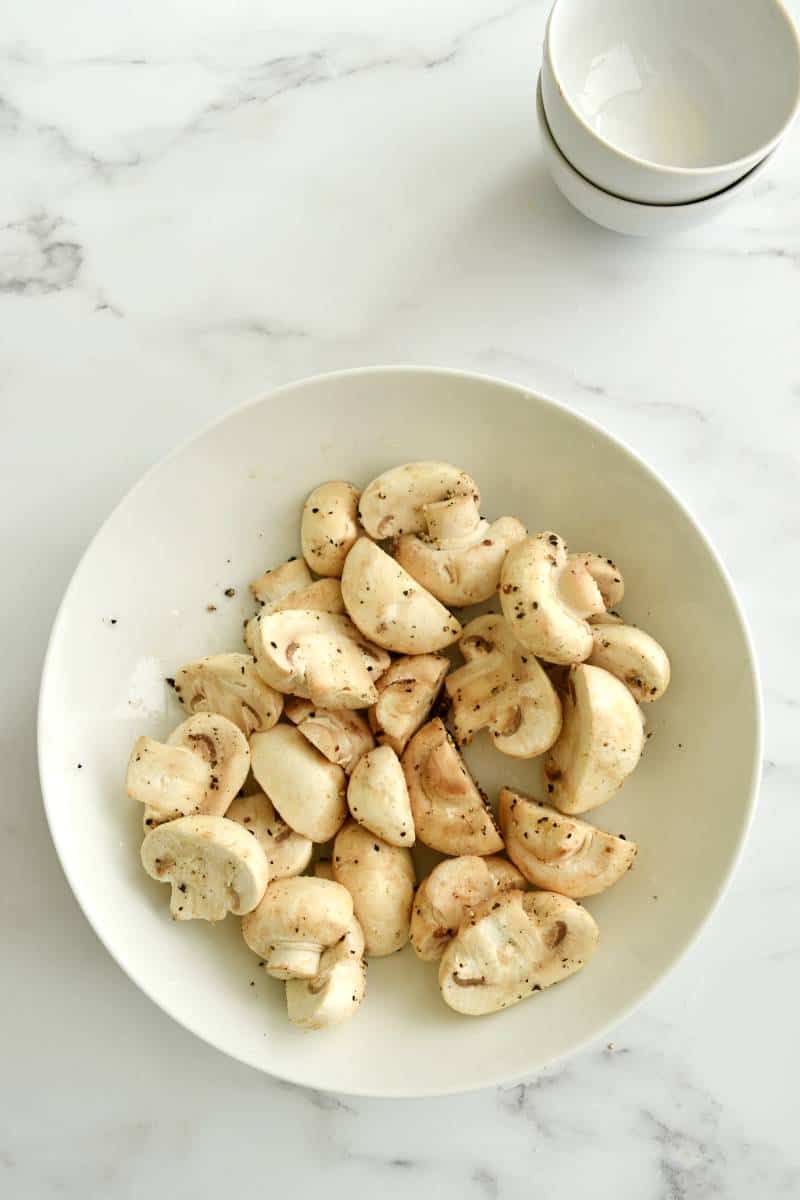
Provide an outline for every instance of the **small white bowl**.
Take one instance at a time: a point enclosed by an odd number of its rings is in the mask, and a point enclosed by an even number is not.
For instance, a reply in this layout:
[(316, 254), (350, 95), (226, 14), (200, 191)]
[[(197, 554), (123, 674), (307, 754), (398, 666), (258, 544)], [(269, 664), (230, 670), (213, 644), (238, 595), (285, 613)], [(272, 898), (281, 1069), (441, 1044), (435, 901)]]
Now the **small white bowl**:
[(800, 39), (780, 0), (556, 0), (546, 26), (542, 72), (542, 94), (549, 127), (562, 153), (582, 175), (606, 191), (623, 198), (651, 204), (685, 203), (715, 194), (744, 176), (778, 144), (800, 107)]
[(588, 219), (614, 232), (632, 236), (655, 236), (682, 233), (710, 221), (735, 200), (750, 183), (759, 176), (771, 161), (776, 151), (766, 157), (743, 178), (717, 194), (691, 203), (664, 205), (645, 204), (627, 200), (611, 194), (592, 184), (569, 163), (557, 146), (543, 108), (541, 77), (537, 93), (537, 115), (545, 160), (554, 182), (565, 198)]

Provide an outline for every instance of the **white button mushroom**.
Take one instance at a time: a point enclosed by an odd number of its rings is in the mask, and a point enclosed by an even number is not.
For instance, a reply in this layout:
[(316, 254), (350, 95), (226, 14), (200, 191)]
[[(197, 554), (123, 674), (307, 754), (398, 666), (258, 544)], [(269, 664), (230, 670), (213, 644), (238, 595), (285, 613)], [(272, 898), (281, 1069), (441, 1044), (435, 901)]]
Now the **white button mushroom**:
[(420, 885), (415, 895), (410, 926), (410, 938), (413, 949), (422, 961), (436, 961), (441, 957), (446, 946), (465, 922), (471, 918), (484, 901), (496, 893), (495, 881), (484, 858), (468, 855), (444, 860), (438, 864)]
[(250, 642), (255, 654), (257, 670), (269, 685), (283, 693), (289, 693), (308, 699), (322, 708), (363, 708), (377, 700), (376, 681), (390, 664), (390, 656), (377, 646), (369, 644), (348, 617), (307, 610), (289, 610), (271, 614), (260, 613), (256, 619)]
[(517, 641), (508, 622), (500, 615), (488, 614), (475, 619), (466, 626), (458, 645), (467, 663), (450, 674), (444, 685), (451, 700), (456, 739), (460, 745), (468, 744), (481, 728), (489, 728), (496, 749), (512, 757), (527, 758), (541, 755), (556, 741), (561, 728), (561, 704), (553, 685), (533, 654)]
[(366, 992), (366, 964), (364, 958), (364, 935), (358, 922), (354, 916), (345, 934), (337, 943), (324, 951), (321, 956), (318, 974), (311, 980), (289, 979), (285, 984), (288, 1016), (291, 1023), (305, 1029), (316, 1030), (335, 1026), (351, 1018), (360, 1006)]
[(502, 517), (491, 524), (481, 517), (476, 502), (471, 496), (460, 496), (426, 505), (423, 510), (427, 528), (426, 535), (404, 534), (397, 540), (394, 550), (396, 559), (408, 573), (445, 605), (461, 607), (485, 601), (496, 593), (503, 561), (510, 547), (526, 536), (525, 527), (516, 518)]
[(441, 720), (436, 717), (420, 729), (410, 741), (401, 759), (406, 779), (418, 841), (443, 853), (453, 855), (490, 855), (503, 849), (503, 842), (484, 797), (470, 776), (457, 749)]
[(423, 532), (426, 527), (424, 509), (428, 505), (457, 496), (471, 496), (478, 505), (480, 497), (476, 483), (464, 472), (448, 463), (432, 461), (420, 461), (399, 466), (389, 470), (372, 481), (362, 493), (359, 508), (362, 524), (370, 537), (380, 539), (392, 537), (405, 533)]
[(360, 538), (349, 552), (344, 567), (341, 582), (343, 599), (350, 617), (366, 637), (384, 648), (405, 654), (422, 654), (439, 650), (455, 641), (461, 633), (461, 625), (445, 607), (378, 546), (367, 538)]
[(320, 485), (311, 492), (304, 505), (301, 522), (301, 542), (304, 559), (317, 574), (328, 577), (339, 577), (348, 551), (361, 533), (358, 517), (359, 492), (352, 484), (342, 481), (330, 481)]
[(356, 711), (349, 709), (330, 709), (318, 708), (311, 701), (289, 696), (285, 706), (286, 715), (297, 727), (304, 737), (330, 761), (339, 765), (349, 774), (363, 755), (375, 745), (367, 720)]
[(409, 850), (390, 845), (352, 820), (339, 832), (334, 843), (333, 872), (336, 881), (346, 887), (353, 899), (353, 907), (364, 934), (367, 955), (374, 957), (389, 955), (407, 943), (415, 883), (413, 859)]
[(369, 710), (369, 722), (378, 742), (390, 746), (399, 756), (403, 752), (409, 740), (427, 718), (437, 699), (450, 664), (444, 656), (432, 654), (399, 657), (377, 682), (378, 700)]
[(617, 621), (611, 622), (603, 621), (597, 624), (591, 622), (594, 645), (588, 660), (589, 664), (605, 669), (623, 682), (639, 703), (649, 703), (661, 698), (669, 685), (670, 677), (670, 663), (667, 654), (656, 640), (640, 629)]
[(347, 794), (348, 806), (356, 821), (391, 845), (410, 847), (415, 841), (414, 822), (404, 772), (395, 751), (390, 746), (380, 746), (363, 755), (350, 777)]
[(313, 851), (313, 842), (308, 838), (292, 830), (276, 811), (270, 800), (261, 791), (235, 798), (226, 813), (226, 817), (239, 823), (260, 842), (266, 854), (270, 870), (270, 877), (274, 879), (299, 875), (308, 867)]
[(237, 653), (224, 653), (204, 658), (188, 664), (180, 669), (171, 683), (184, 708), (191, 714), (199, 712), (218, 713), (235, 723), (247, 738), (254, 732), (269, 729), (277, 723), (283, 709), (283, 696), (268, 686), (255, 669), (255, 660), (250, 656)]
[(455, 1011), (468, 1015), (484, 1015), (508, 1007), (580, 970), (595, 951), (599, 933), (596, 923), (588, 912), (573, 900), (556, 893), (512, 890), (487, 900), (474, 916), (448, 945), (440, 962), (439, 981), (443, 999)]
[(250, 753), (247, 741), (239, 728), (219, 714), (198, 713), (179, 725), (164, 744), (144, 735), (134, 743), (127, 769), (126, 788), (128, 796), (145, 804), (145, 825), (149, 827), (183, 816), (193, 814), (223, 815), (244, 782), (250, 766)]
[(253, 735), (251, 746), (253, 774), (282, 817), (292, 829), (315, 842), (326, 842), (335, 835), (346, 818), (345, 775), (341, 767), (328, 761), (292, 726), (280, 724), (267, 732)]
[(504, 891), (512, 889), (523, 890), (528, 889), (528, 881), (515, 865), (502, 856), (498, 855), (490, 855), (481, 859), (489, 869), (496, 891)]
[(637, 852), (636, 843), (605, 832), (579, 819), (567, 816), (530, 798), (505, 788), (499, 795), (499, 819), (508, 853), (527, 879), (537, 887), (561, 893), (575, 899), (598, 894), (614, 884), (632, 865)]
[(145, 836), (141, 849), (141, 859), (145, 870), (152, 878), (171, 884), (170, 911), (175, 920), (201, 919), (214, 922), (223, 920), (229, 911), (237, 915), (249, 913), (261, 900), (269, 880), (269, 867), (263, 850), (257, 839), (251, 838), (239, 824), (221, 816), (202, 815), (180, 818), (158, 826)]
[(264, 960), (267, 973), (278, 979), (312, 979), (318, 975), (323, 951), (339, 942), (350, 927), (353, 915), (353, 902), (347, 889), (332, 881), (304, 876), (271, 881), (258, 905), (242, 922), (242, 931), (246, 945)]
[(639, 762), (644, 743), (642, 714), (629, 690), (617, 678), (601, 668), (581, 664), (571, 669), (566, 693), (563, 698), (563, 725), (561, 735), (550, 751), (545, 762), (548, 798), (562, 812), (573, 814), (585, 812), (606, 802), (616, 793)]
[(303, 559), (292, 559), (276, 568), (271, 569), (250, 584), (251, 592), (267, 613), (299, 608), (336, 613), (344, 613), (340, 586), (337, 579), (323, 579), (314, 581)]

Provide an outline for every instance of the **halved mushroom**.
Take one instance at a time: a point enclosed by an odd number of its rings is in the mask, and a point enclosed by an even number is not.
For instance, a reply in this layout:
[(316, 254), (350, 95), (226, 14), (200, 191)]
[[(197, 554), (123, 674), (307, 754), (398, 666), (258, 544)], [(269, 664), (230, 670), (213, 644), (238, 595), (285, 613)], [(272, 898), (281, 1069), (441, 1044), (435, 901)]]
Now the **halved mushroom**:
[(376, 681), (390, 665), (390, 657), (385, 651), (367, 641), (348, 617), (307, 610), (290, 610), (271, 614), (260, 613), (256, 619), (250, 644), (255, 653), (257, 670), (270, 686), (283, 693), (289, 693), (308, 699), (321, 708), (363, 708), (377, 700)]
[(517, 641), (507, 620), (496, 614), (488, 614), (472, 620), (465, 628), (458, 645), (467, 663), (450, 674), (444, 685), (451, 701), (456, 738), (460, 746), (469, 743), (477, 732), (484, 727), (489, 729), (496, 749), (510, 756), (528, 758), (542, 754), (556, 741), (561, 728), (561, 704), (553, 685), (533, 654)]
[(597, 894), (612, 886), (632, 865), (637, 852), (637, 843), (605, 832), (579, 819), (567, 816), (526, 796), (505, 788), (500, 793), (498, 814), (508, 854), (526, 878), (537, 887), (557, 892), (576, 899)]
[(437, 699), (450, 664), (444, 656), (432, 654), (399, 657), (377, 682), (378, 700), (369, 710), (369, 722), (378, 742), (390, 746), (399, 756), (403, 752), (410, 738), (426, 719)]
[(283, 709), (283, 696), (267, 685), (255, 669), (255, 660), (247, 655), (236, 653), (223, 653), (198, 660), (182, 667), (171, 682), (176, 694), (187, 711), (192, 714), (199, 712), (218, 713), (234, 723), (248, 738), (253, 732), (269, 729), (277, 723)]
[(292, 830), (276, 811), (271, 802), (262, 791), (245, 795), (241, 795), (234, 799), (226, 813), (227, 818), (238, 822), (258, 840), (265, 852), (270, 869), (270, 878), (281, 878), (303, 874), (311, 859), (314, 844), (310, 839)]
[(342, 481), (330, 481), (320, 485), (311, 492), (304, 505), (301, 522), (301, 544), (304, 557), (309, 566), (320, 575), (328, 577), (339, 577), (348, 551), (361, 533), (358, 517), (359, 492), (352, 484)]
[(500, 593), (502, 610), (516, 637), (528, 649), (550, 663), (569, 664), (585, 660), (593, 650), (592, 632), (587, 618), (618, 602), (622, 594), (622, 578), (610, 560), (587, 554), (568, 556), (566, 544), (556, 533), (544, 532), (518, 542), (508, 553), (501, 572)]
[(264, 608), (265, 612), (269, 613), (298, 608), (340, 614), (344, 612), (340, 586), (337, 579), (323, 579), (314, 581), (303, 559), (292, 559), (278, 567), (268, 571), (250, 584), (250, 588), (255, 598)]
[(357, 919), (353, 917), (343, 937), (322, 953), (317, 975), (311, 980), (289, 979), (285, 984), (288, 1016), (291, 1023), (305, 1029), (316, 1030), (335, 1026), (351, 1018), (357, 1010), (366, 993), (366, 972), (364, 936)]
[(428, 531), (422, 535), (406, 533), (399, 537), (394, 548), (395, 557), (408, 573), (444, 604), (459, 607), (482, 602), (497, 592), (503, 561), (510, 547), (526, 536), (526, 529), (516, 518), (502, 517), (491, 524), (480, 516), (478, 505), (472, 495), (459, 495), (448, 499), (425, 505), (422, 510)]
[(544, 767), (549, 801), (562, 812), (573, 814), (588, 811), (606, 802), (618, 791), (639, 761), (645, 743), (642, 714), (629, 690), (613, 675), (599, 667), (580, 664), (571, 669), (566, 693), (563, 698), (563, 725), (561, 735), (548, 754)]
[(413, 949), (422, 961), (434, 961), (440, 958), (446, 946), (466, 921), (470, 920), (484, 901), (496, 893), (495, 882), (485, 859), (477, 856), (463, 856), (444, 860), (436, 866), (418, 888), (414, 900), (410, 928), (410, 938)]
[(484, 1015), (508, 1007), (580, 970), (594, 952), (599, 936), (597, 925), (589, 913), (572, 899), (550, 892), (524, 892), (513, 890), (488, 899), (445, 949), (439, 968), (439, 981), (443, 999), (455, 1011), (468, 1015)]
[(144, 821), (147, 828), (190, 814), (223, 815), (246, 778), (250, 765), (250, 752), (247, 741), (239, 728), (220, 714), (198, 713), (180, 724), (163, 743), (146, 736), (137, 739), (130, 756), (126, 778), (127, 795), (145, 805)]
[(349, 774), (363, 755), (375, 745), (368, 723), (364, 717), (352, 709), (326, 709), (316, 707), (311, 701), (289, 696), (285, 706), (286, 715), (306, 738), (330, 761), (338, 764)]
[(670, 677), (670, 664), (668, 656), (659, 643), (648, 634), (636, 627), (616, 622), (592, 624), (594, 646), (588, 662), (611, 673), (627, 686), (636, 700), (641, 703), (649, 703), (661, 698), (669, 685)]
[(390, 746), (380, 746), (363, 755), (350, 777), (347, 794), (348, 808), (356, 821), (391, 845), (410, 847), (415, 841), (414, 822), (404, 772), (395, 751)]
[(345, 774), (341, 767), (328, 761), (292, 726), (280, 724), (269, 731), (253, 735), (251, 740), (252, 770), (258, 782), (291, 829), (315, 842), (326, 842), (335, 835), (347, 816), (345, 796)]
[(145, 836), (141, 849), (142, 865), (152, 878), (171, 884), (170, 912), (174, 920), (202, 919), (214, 922), (223, 920), (229, 911), (237, 915), (249, 913), (261, 900), (270, 878), (269, 866), (263, 850), (257, 839), (251, 838), (239, 824), (224, 817), (205, 815), (180, 817), (159, 826)]
[(528, 889), (528, 881), (519, 869), (505, 857), (498, 855), (491, 855), (481, 859), (489, 869), (496, 891), (504, 891), (512, 889), (523, 890)]
[(323, 951), (339, 942), (349, 929), (353, 915), (353, 903), (349, 892), (336, 882), (305, 876), (271, 881), (257, 907), (242, 920), (242, 932), (246, 944), (264, 960), (267, 973), (278, 979), (312, 979), (318, 975)]
[(491, 855), (503, 849), (503, 842), (484, 797), (469, 774), (457, 749), (441, 720), (436, 718), (422, 727), (411, 740), (401, 759), (406, 779), (413, 814), (417, 840), (434, 849), (449, 855)]
[(457, 640), (462, 626), (442, 604), (407, 573), (400, 565), (368, 538), (361, 537), (352, 547), (345, 562), (341, 582), (343, 599), (349, 615), (365, 636), (384, 648), (406, 654), (422, 654), (439, 650)]
[(375, 957), (388, 955), (401, 948), (407, 942), (415, 882), (415, 874), (412, 856), (408, 849), (390, 845), (354, 821), (349, 821), (338, 834), (334, 843), (333, 872), (336, 881), (347, 888), (353, 899), (353, 907), (364, 934), (367, 955)]
[(477, 505), (481, 499), (476, 483), (465, 472), (447, 462), (421, 461), (405, 464), (388, 470), (372, 481), (362, 493), (359, 509), (362, 524), (370, 537), (380, 539), (392, 537), (405, 533), (423, 532), (426, 527), (424, 511), (425, 506), (457, 496), (472, 496)]

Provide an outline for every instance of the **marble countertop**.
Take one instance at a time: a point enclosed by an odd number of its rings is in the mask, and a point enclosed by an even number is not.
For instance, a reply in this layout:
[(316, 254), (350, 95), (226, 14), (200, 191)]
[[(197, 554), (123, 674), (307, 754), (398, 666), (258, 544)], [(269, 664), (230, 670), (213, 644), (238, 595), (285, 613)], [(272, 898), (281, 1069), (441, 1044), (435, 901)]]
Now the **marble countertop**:
[[(287, 1186), (295, 1194), (474, 1197), (580, 1196), (652, 1199), (798, 1195), (800, 1154), (794, 1118), (800, 945), (796, 924), (800, 698), (797, 620), (800, 386), (800, 129), (767, 172), (714, 226), (662, 243), (625, 240), (594, 227), (568, 208), (544, 173), (532, 105), (546, 3), (440, 0), (435, 4), (353, 1), (230, 0), (226, 5), (144, 0), (133, 6), (29, 0), (5, 6), (0, 34), (0, 135), (5, 170), (0, 213), (0, 474), (5, 685), (2, 690), (4, 955), (0, 1100), (0, 1189), (13, 1199), (225, 1195)], [(38, 678), (49, 626), (76, 559), (109, 509), (149, 464), (216, 414), (280, 382), (339, 367), (385, 362), (439, 363), (503, 375), (560, 398), (630, 442), (677, 488), (711, 533), (731, 570), (752, 623), (764, 677), (768, 725), (761, 807), (742, 865), (719, 913), (667, 983), (606, 1042), (520, 1086), (438, 1101), (373, 1103), (308, 1092), (264, 1078), (191, 1038), (135, 989), (96, 940), (67, 889), (46, 830), (36, 776), (34, 718)]]

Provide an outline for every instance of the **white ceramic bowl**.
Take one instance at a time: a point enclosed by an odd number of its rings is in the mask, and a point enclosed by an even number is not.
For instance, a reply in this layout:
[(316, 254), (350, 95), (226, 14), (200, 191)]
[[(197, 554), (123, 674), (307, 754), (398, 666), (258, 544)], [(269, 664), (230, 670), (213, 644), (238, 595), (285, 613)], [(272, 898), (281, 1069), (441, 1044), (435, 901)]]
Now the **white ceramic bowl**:
[(796, 29), (779, 0), (581, 0), (556, 0), (547, 23), (542, 70), (543, 99), (549, 126), (562, 153), (581, 174), (607, 192), (635, 201), (657, 204), (684, 203), (715, 194), (743, 176), (770, 152), (787, 130), (800, 104), (800, 44)]
[(612, 231), (631, 236), (664, 236), (681, 233), (706, 223), (721, 213), (767, 168), (776, 153), (776, 149), (740, 180), (713, 196), (690, 203), (675, 205), (654, 205), (625, 200), (606, 192), (586, 179), (567, 161), (554, 140), (544, 110), (540, 80), (537, 90), (537, 115), (543, 152), (550, 173), (557, 187), (568, 201), (587, 218)]
[[(43, 675), (39, 723), (40, 767), (48, 819), (68, 879), (90, 922), (120, 965), (159, 1006), (203, 1039), (258, 1069), (315, 1088), (380, 1096), (411, 1096), (465, 1090), (520, 1078), (587, 1042), (625, 1015), (668, 972), (705, 922), (730, 876), (751, 818), (760, 754), (759, 695), (751, 647), (730, 582), (709, 543), (680, 502), (637, 456), (588, 421), (518, 386), (450, 371), (376, 367), (292, 384), (233, 412), (150, 471), (107, 519), (74, 574), (54, 626)], [(601, 947), (584, 972), (509, 1011), (479, 1020), (458, 1016), (442, 1004), (433, 970), (409, 951), (370, 964), (368, 998), (351, 1024), (322, 1034), (303, 1034), (285, 1021), (283, 987), (260, 971), (231, 916), (220, 926), (169, 921), (167, 888), (145, 877), (139, 863), (141, 812), (124, 794), (123, 777), (130, 746), (138, 733), (165, 735), (182, 716), (163, 679), (190, 657), (239, 646), (250, 578), (298, 549), (298, 520), (302, 499), (318, 481), (340, 475), (363, 484), (387, 466), (422, 456), (452, 458), (480, 480), (487, 514), (519, 513), (531, 528), (558, 528), (576, 548), (601, 549), (625, 566), (628, 617), (647, 626), (669, 649), (674, 669), (671, 690), (649, 715), (653, 733), (643, 763), (620, 795), (594, 815), (599, 825), (635, 837), (642, 847), (634, 870), (614, 889), (587, 903), (601, 927)], [(469, 749), (469, 761), (492, 795), (503, 781), (537, 791), (537, 765), (504, 758), (480, 743)]]

